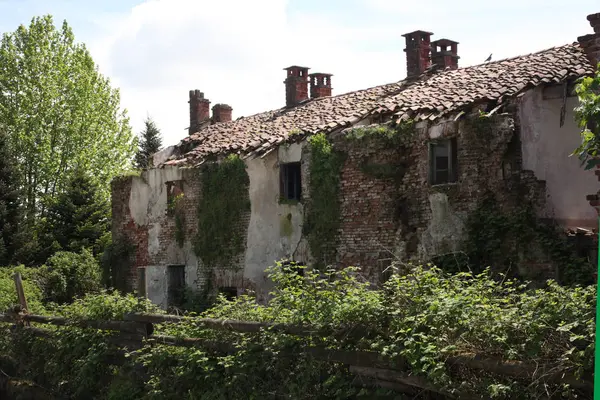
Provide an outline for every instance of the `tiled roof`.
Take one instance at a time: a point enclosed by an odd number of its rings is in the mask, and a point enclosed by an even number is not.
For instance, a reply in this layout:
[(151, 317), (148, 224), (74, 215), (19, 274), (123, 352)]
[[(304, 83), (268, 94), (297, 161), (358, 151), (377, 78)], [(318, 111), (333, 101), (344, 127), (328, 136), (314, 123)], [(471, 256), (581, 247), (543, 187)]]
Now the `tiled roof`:
[(501, 102), (535, 86), (546, 83), (555, 83), (593, 73), (593, 69), (585, 54), (578, 44), (574, 43), (541, 51), (536, 53), (459, 69), (441, 71), (422, 76), (417, 80), (407, 80), (335, 96), (311, 100), (292, 108), (284, 108), (237, 119), (231, 122), (210, 125), (182, 140), (176, 147), (173, 158), (164, 164), (197, 164), (210, 155), (233, 153), (244, 155), (259, 155), (270, 151), (289, 138), (291, 132), (306, 135), (322, 132), (326, 133), (352, 125), (370, 114), (393, 113), (400, 118), (426, 119), (433, 120), (461, 110), (481, 101), (496, 101)]

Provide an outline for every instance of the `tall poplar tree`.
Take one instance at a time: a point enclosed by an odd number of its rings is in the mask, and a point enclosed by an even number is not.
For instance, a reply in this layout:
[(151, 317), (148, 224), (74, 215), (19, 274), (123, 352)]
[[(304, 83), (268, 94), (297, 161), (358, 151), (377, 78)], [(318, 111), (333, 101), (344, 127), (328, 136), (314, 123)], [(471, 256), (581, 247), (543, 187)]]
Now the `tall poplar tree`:
[(14, 157), (9, 147), (8, 138), (0, 126), (0, 266), (6, 266), (14, 262), (15, 255), (20, 247), (22, 236), (20, 230), (22, 221), (21, 202), (18, 171), (14, 162)]

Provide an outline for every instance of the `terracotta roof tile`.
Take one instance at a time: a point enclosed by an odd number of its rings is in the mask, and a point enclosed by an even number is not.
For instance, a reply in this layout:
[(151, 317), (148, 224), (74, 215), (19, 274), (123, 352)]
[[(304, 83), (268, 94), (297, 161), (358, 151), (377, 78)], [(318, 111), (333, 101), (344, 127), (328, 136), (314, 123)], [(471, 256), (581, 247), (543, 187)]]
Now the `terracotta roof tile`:
[(292, 108), (284, 108), (237, 119), (238, 120), (210, 125), (182, 140), (176, 147), (173, 158), (164, 163), (170, 165), (197, 164), (210, 154), (224, 154), (233, 152), (244, 155), (259, 155), (270, 150), (288, 139), (291, 131), (297, 133), (296, 138), (321, 132), (328, 133), (337, 129), (346, 127), (371, 114), (384, 114), (395, 113), (398, 119), (434, 120), (480, 101), (503, 101), (537, 85), (574, 78), (592, 73), (593, 69), (585, 54), (578, 44), (574, 43), (530, 54), (469, 67), (442, 71), (420, 77), (417, 81), (402, 81), (339, 95), (311, 100)]

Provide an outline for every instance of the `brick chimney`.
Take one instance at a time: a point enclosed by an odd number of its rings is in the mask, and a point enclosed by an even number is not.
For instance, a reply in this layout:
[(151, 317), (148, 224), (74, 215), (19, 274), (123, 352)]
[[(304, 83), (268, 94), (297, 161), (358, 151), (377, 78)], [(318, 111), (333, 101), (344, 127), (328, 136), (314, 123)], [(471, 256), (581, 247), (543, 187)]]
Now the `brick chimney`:
[(429, 67), (431, 62), (430, 58), (431, 48), (430, 38), (433, 33), (424, 31), (416, 31), (401, 35), (406, 38), (406, 48), (403, 50), (406, 52), (407, 66), (407, 78), (411, 78), (419, 76), (422, 73)]
[(431, 42), (431, 62), (435, 67), (436, 70), (443, 70), (447, 68), (452, 69), (458, 69), (458, 59), (460, 58), (457, 53), (457, 48), (458, 42), (447, 39), (440, 39), (435, 41)]
[(292, 107), (297, 105), (301, 102), (308, 99), (308, 67), (292, 66), (283, 69), (287, 71), (287, 77), (284, 82), (286, 89), (286, 107)]
[(586, 16), (589, 22), (594, 31), (594, 34), (589, 34), (578, 38), (578, 41), (585, 51), (587, 55), (594, 67), (596, 67), (600, 61), (600, 13), (597, 13)]
[(190, 125), (188, 129), (189, 134), (192, 134), (196, 132), (203, 126), (205, 122), (209, 121), (210, 117), (210, 101), (204, 98), (204, 93), (203, 93), (196, 89), (197, 90), (190, 90), (189, 93), (190, 115)]
[(332, 74), (322, 73), (313, 73), (309, 74), (310, 82), (310, 97), (314, 99), (315, 98), (331, 96), (332, 95), (331, 78)]
[(226, 122), (230, 122), (232, 119), (232, 107), (226, 104), (217, 104), (212, 107), (212, 123)]

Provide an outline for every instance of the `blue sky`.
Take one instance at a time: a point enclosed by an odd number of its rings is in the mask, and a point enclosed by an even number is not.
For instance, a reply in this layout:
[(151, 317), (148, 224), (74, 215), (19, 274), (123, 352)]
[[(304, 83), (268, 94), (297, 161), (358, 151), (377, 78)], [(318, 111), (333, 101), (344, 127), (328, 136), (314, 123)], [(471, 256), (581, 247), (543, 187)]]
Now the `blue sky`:
[(285, 102), (283, 68), (293, 64), (311, 66), (311, 72), (333, 73), (332, 83), (335, 94), (400, 80), (406, 76), (402, 34), (419, 29), (434, 32), (433, 39), (448, 38), (459, 42), (460, 66), (480, 64), (491, 52), (495, 60), (532, 52), (575, 41), (579, 35), (592, 33), (585, 16), (600, 11), (598, 0), (583, 0), (567, 3), (562, 0), (505, 0), (501, 2), (429, 0), (412, 1), (392, 0), (140, 0), (0, 0), (0, 32), (13, 31), (21, 24), (27, 24), (34, 15), (52, 14), (59, 25), (66, 18), (78, 40), (86, 43), (101, 71), (121, 90), (122, 106), (128, 110), (134, 130), (139, 131), (147, 114), (152, 116), (162, 131), (166, 144), (175, 144), (185, 136), (189, 120), (187, 94), (190, 89), (200, 89), (213, 104), (226, 103), (232, 105), (234, 118), (281, 107)]

